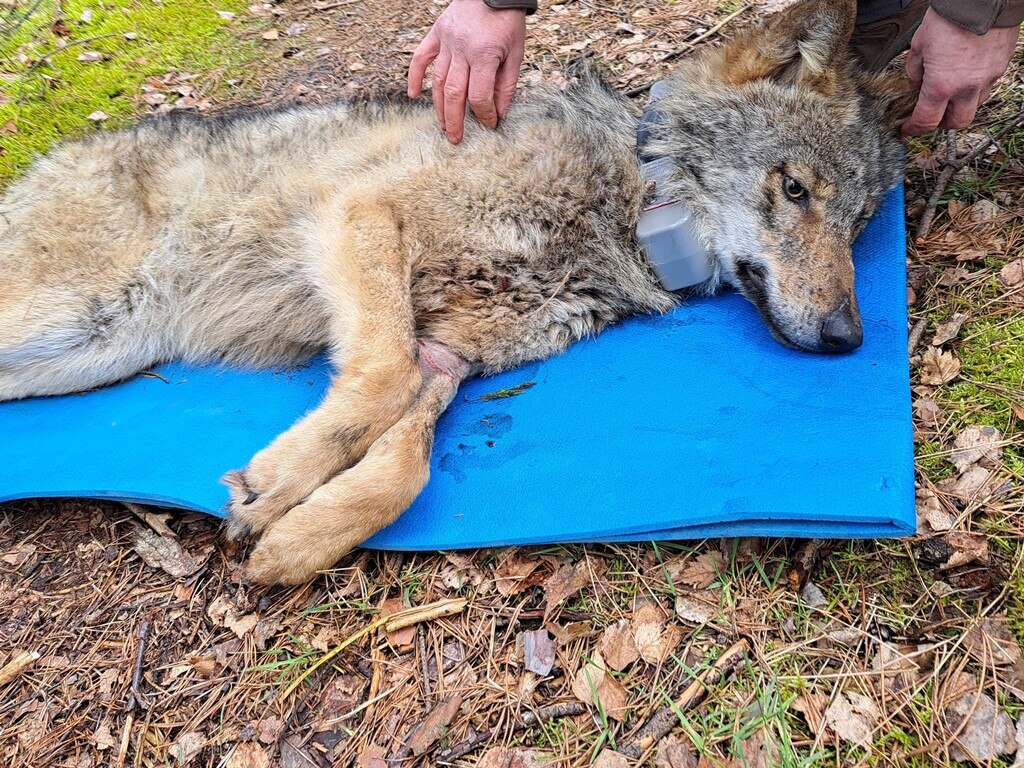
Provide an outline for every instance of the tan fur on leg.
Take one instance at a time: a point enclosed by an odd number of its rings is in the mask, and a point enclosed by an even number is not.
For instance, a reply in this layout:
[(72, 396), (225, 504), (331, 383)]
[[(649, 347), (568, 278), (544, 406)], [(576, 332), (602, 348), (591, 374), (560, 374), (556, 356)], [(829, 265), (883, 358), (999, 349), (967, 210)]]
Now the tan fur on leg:
[(309, 580), (319, 571), (329, 568), (351, 549), (393, 521), (409, 506), (425, 485), (429, 476), (429, 462), (436, 420), (453, 398), (465, 369), (453, 371), (447, 369), (427, 376), (418, 396), (405, 415), (374, 443), (362, 460), (313, 492), (305, 502), (293, 508), (266, 531), (249, 559), (246, 572), (250, 580), (259, 583), (301, 583)]
[(400, 232), (387, 205), (367, 201), (351, 205), (328, 201), (314, 208), (319, 227), (313, 231), (311, 248), (329, 255), (316, 261), (321, 271), (318, 283), (337, 314), (332, 320), (331, 334), (339, 366), (343, 368), (321, 405), (255, 456), (243, 475), (224, 478), (233, 493), (228, 533), (233, 537), (258, 533), (332, 477), (361, 459), (369, 447), (406, 412), (420, 385), (410, 293), (410, 258), (401, 244)]

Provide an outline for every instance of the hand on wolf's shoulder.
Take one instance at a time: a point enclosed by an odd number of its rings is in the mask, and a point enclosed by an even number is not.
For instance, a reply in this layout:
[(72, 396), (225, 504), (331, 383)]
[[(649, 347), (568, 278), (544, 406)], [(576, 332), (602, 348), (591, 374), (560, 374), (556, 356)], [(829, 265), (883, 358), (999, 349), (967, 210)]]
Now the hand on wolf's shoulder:
[(432, 95), (438, 121), (452, 143), (458, 144), (463, 136), (467, 100), (480, 123), (495, 129), (499, 119), (505, 115), (513, 98), (525, 48), (525, 10), (518, 8), (492, 9), (481, 0), (453, 0), (441, 14), (414, 53), (408, 76), (408, 94), (412, 99), (420, 95), (427, 67), (433, 62)]
[(954, 129), (966, 127), (973, 121), (977, 109), (986, 99), (992, 87), (1005, 71), (1012, 57), (1019, 30), (1015, 27), (994, 27), (981, 36), (961, 28), (929, 8), (913, 39), (907, 61), (907, 72), (910, 83), (921, 90), (912, 117), (903, 124), (902, 131), (909, 135), (919, 135), (937, 128)]

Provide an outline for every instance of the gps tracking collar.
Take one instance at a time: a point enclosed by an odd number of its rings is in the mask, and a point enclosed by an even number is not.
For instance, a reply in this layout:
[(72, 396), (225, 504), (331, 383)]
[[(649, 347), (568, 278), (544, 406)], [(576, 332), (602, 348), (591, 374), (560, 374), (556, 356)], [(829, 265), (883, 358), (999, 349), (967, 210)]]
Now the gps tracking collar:
[(696, 236), (693, 211), (682, 202), (667, 195), (663, 190), (672, 166), (670, 158), (652, 158), (645, 149), (653, 128), (665, 121), (664, 114), (657, 109), (657, 101), (667, 93), (666, 81), (658, 81), (652, 85), (647, 103), (637, 131), (637, 154), (643, 176), (653, 185), (653, 194), (647, 201), (636, 228), (636, 232), (653, 270), (666, 290), (675, 291), (704, 282), (712, 276), (712, 265), (708, 254)]

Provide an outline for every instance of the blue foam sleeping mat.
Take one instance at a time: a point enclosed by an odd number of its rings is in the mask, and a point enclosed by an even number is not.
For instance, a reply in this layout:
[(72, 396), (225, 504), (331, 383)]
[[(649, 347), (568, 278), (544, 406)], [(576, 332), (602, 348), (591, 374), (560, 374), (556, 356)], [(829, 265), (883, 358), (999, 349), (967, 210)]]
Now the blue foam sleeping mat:
[[(864, 323), (864, 345), (852, 355), (829, 357), (789, 350), (775, 341), (748, 301), (733, 293), (692, 301), (668, 315), (632, 319), (551, 359), (499, 375), (467, 382), (438, 424), (429, 484), (406, 514), (367, 542), (373, 548), (426, 550), (534, 543), (681, 539), (759, 535), (834, 538), (901, 536), (914, 533), (915, 523), (902, 190), (895, 189), (855, 245), (858, 296)], [(322, 357), (296, 370), (243, 371), (214, 365), (162, 364), (154, 373), (89, 393), (0, 404), (0, 501), (37, 497), (85, 497), (139, 502), (223, 514), (228, 492), (217, 480), (227, 471), (238, 467), (320, 401), (332, 369)], [(486, 395), (532, 383), (515, 396), (487, 399)]]

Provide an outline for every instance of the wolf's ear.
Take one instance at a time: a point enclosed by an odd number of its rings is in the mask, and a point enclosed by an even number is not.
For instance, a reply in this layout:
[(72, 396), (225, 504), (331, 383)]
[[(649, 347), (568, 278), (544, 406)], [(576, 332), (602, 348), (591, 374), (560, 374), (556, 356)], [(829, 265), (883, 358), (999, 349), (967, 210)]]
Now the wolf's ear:
[(882, 73), (866, 81), (863, 86), (870, 97), (879, 107), (884, 124), (892, 128), (899, 128), (912, 114), (918, 98), (918, 91), (911, 86), (905, 77), (891, 73)]
[(767, 18), (760, 26), (727, 43), (722, 50), (721, 75), (727, 82), (737, 85), (754, 80), (769, 79), (779, 82), (815, 88), (830, 93), (834, 91), (837, 74), (847, 60), (850, 40), (853, 32), (856, 12), (856, 0), (802, 0), (791, 7)]

